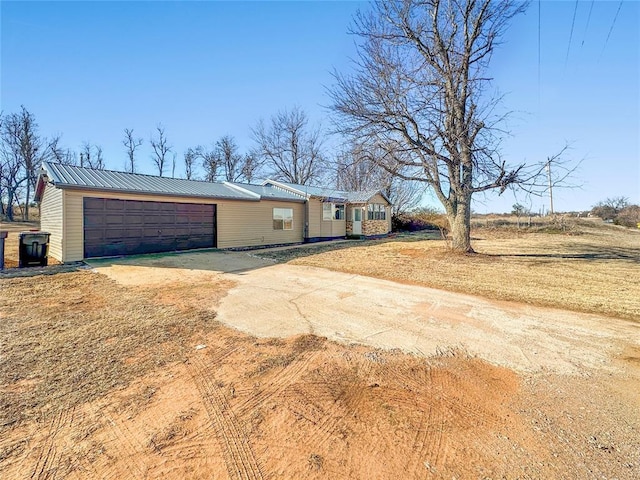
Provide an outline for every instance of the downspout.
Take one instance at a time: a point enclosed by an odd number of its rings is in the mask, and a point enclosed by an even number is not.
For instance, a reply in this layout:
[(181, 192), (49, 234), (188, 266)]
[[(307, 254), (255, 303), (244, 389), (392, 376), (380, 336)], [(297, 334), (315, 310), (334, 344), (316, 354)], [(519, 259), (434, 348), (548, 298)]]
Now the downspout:
[(304, 216), (304, 223), (303, 240), (306, 244), (309, 240), (309, 201), (308, 197), (305, 201)]

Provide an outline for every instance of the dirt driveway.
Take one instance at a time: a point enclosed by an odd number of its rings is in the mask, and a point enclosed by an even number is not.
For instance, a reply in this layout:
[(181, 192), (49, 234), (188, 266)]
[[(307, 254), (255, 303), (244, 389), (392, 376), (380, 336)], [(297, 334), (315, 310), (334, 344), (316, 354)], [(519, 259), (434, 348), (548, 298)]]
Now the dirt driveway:
[[(312, 267), (280, 264), (247, 253), (194, 252), (91, 262), (94, 270), (0, 280), (0, 343), (0, 477), (44, 479), (127, 478), (329, 479), (557, 478), (570, 479), (640, 479), (640, 351), (636, 325), (615, 319), (497, 302)], [(287, 336), (311, 331), (340, 341), (332, 342), (315, 335)]]
[(599, 316), (491, 300), (312, 267), (280, 264), (245, 253), (217, 252), (196, 252), (91, 262), (96, 270), (126, 285), (158, 284), (164, 282), (179, 282), (195, 286), (203, 279), (220, 276), (236, 283), (218, 307), (218, 320), (241, 331), (260, 337), (288, 337), (298, 334), (311, 333), (344, 343), (356, 343), (387, 349), (397, 349), (426, 356), (459, 349), (497, 365), (528, 373), (542, 371), (559, 374), (580, 374), (585, 368), (609, 371), (616, 369), (614, 359), (640, 348), (640, 326), (633, 322)]

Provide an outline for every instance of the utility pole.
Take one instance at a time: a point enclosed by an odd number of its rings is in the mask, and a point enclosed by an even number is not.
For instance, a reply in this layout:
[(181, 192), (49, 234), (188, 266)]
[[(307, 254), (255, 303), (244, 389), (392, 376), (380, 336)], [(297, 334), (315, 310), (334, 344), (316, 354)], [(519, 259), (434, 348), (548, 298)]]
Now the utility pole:
[(551, 160), (548, 156), (548, 161), (546, 165), (546, 169), (548, 174), (549, 190), (550, 204), (550, 208), (549, 212), (552, 216), (554, 214), (553, 201), (552, 187), (551, 166)]

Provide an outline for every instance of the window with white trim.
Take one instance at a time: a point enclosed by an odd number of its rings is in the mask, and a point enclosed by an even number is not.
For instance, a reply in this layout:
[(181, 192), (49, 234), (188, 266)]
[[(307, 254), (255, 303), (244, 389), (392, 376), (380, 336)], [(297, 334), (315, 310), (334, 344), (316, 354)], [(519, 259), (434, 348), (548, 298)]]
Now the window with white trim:
[(273, 230), (293, 230), (293, 208), (273, 208)]
[(367, 209), (367, 220), (386, 220), (386, 209), (385, 205), (381, 204), (368, 204)]
[(323, 203), (323, 221), (340, 220), (345, 220), (345, 204)]

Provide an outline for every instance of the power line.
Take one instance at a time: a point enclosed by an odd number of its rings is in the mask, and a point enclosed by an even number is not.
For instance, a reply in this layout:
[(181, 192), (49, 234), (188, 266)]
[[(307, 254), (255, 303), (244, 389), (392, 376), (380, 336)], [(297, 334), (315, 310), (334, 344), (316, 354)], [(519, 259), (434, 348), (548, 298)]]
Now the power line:
[(620, 0), (620, 2), (612, 23), (607, 36), (601, 53), (600, 58), (601, 59), (603, 55), (614, 27), (620, 11), (622, 6), (623, 0)]
[(565, 71), (568, 61), (569, 55), (572, 38), (574, 29), (575, 21), (577, 12), (578, 4), (578, 0), (576, 0), (575, 3), (573, 16), (570, 34), (567, 50), (565, 61)]
[(587, 31), (589, 26), (593, 8), (595, 0), (592, 0), (591, 2), (587, 20), (583, 36), (583, 39), (581, 43), (581, 49), (583, 45), (584, 45)]

